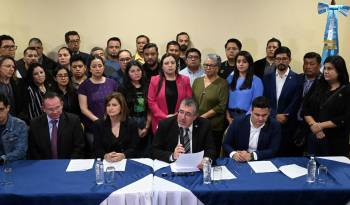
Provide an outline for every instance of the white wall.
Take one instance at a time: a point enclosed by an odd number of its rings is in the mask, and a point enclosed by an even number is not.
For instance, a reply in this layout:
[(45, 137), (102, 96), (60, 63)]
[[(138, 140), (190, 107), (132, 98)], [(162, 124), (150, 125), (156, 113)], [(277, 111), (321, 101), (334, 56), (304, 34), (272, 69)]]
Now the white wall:
[[(145, 1), (129, 0), (28, 0), (0, 0), (1, 5), (0, 18), (0, 33), (13, 36), (19, 48), (15, 57), (20, 59), (30, 37), (39, 37), (43, 41), (46, 53), (57, 52), (58, 48), (64, 44), (64, 33), (69, 30), (77, 30), (81, 36), (81, 50), (88, 52), (92, 47), (97, 46), (105, 47), (106, 41), (109, 37), (116, 36), (120, 37), (122, 41), (122, 47), (135, 52), (135, 37), (140, 34), (145, 34), (149, 36), (152, 42), (157, 43), (162, 54), (167, 42), (174, 39), (176, 34), (181, 31), (185, 31), (189, 33), (195, 46), (205, 54), (209, 52), (216, 52), (224, 58), (224, 45), (227, 39), (234, 37), (242, 41), (244, 50), (251, 51), (255, 60), (264, 57), (266, 41), (272, 37), (276, 37), (292, 50), (292, 65), (296, 71), (301, 72), (302, 58), (306, 52), (313, 51), (322, 52), (322, 46), (323, 36), (326, 19), (326, 14), (318, 15), (317, 6), (318, 1), (314, 0), (197, 0), (149, 0)], [(339, 16), (339, 29), (340, 53), (346, 60), (349, 68), (350, 56), (350, 17)], [(350, 5), (350, 1), (338, 0), (337, 3)]]

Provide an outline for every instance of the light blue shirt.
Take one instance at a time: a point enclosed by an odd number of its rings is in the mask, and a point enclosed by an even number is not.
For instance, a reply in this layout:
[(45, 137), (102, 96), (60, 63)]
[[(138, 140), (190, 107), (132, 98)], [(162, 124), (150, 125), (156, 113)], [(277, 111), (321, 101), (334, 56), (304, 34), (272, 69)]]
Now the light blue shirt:
[(204, 76), (204, 72), (202, 68), (199, 68), (196, 72), (192, 72), (188, 67), (185, 67), (184, 69), (179, 72), (179, 74), (189, 77), (190, 81), (191, 88), (192, 86), (192, 85), (195, 79), (200, 78), (198, 77), (202, 77)]
[(238, 109), (245, 110), (249, 113), (251, 109), (251, 105), (253, 100), (257, 97), (263, 95), (263, 84), (261, 80), (261, 79), (254, 75), (253, 78), (252, 85), (250, 89), (245, 89), (241, 90), (239, 89), (240, 87), (243, 83), (245, 78), (243, 78), (239, 77), (236, 84), (236, 88), (233, 92), (231, 88), (231, 84), (233, 77), (233, 75), (229, 75), (227, 79), (227, 81), (229, 85), (229, 91), (228, 108), (231, 109)]
[[(50, 139), (51, 141), (51, 135), (53, 126), (54, 125), (50, 122), (55, 119), (51, 119), (47, 114), (48, 123), (49, 131)], [(59, 118), (55, 120), (57, 120), (57, 121), (56, 125), (58, 129), (59, 123)]]

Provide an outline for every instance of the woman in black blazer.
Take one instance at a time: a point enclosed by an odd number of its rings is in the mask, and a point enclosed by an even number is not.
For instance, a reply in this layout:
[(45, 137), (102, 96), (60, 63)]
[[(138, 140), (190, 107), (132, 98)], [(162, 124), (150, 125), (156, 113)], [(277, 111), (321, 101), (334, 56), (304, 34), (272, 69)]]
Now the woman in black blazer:
[(319, 80), (305, 98), (303, 105), (305, 122), (309, 123), (311, 135), (308, 137), (307, 144), (309, 154), (319, 155), (341, 155), (346, 156), (349, 154), (349, 150), (350, 116), (350, 94), (349, 77), (344, 59), (340, 56), (330, 56), (325, 59), (323, 74)]
[(139, 136), (137, 127), (128, 120), (128, 110), (127, 105), (124, 98), (122, 94), (117, 92), (108, 95), (105, 100), (105, 117), (97, 120), (94, 123), (93, 129), (94, 139), (95, 156), (98, 158), (103, 158), (110, 162), (114, 162), (119, 161), (125, 158), (133, 158), (137, 156), (137, 150)]

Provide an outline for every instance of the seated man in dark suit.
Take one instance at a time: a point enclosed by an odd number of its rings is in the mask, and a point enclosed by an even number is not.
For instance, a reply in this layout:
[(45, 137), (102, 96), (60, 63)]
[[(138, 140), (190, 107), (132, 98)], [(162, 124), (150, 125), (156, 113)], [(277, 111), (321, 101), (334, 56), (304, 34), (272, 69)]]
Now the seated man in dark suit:
[(268, 115), (270, 115), (269, 100), (265, 97), (261, 96), (253, 99), (251, 114), (246, 116), (242, 119), (236, 120), (230, 125), (223, 143), (223, 148), (229, 157), (237, 161), (242, 162), (254, 160), (262, 160), (268, 158), (274, 157), (279, 148), (281, 137), (281, 131), (279, 123)]
[(59, 159), (84, 158), (84, 150), (85, 144), (81, 125), (79, 117), (73, 114), (64, 112), (63, 109), (63, 100), (58, 94), (51, 92), (47, 92), (43, 98), (43, 110), (45, 113), (37, 118), (33, 119), (30, 124), (28, 153), (29, 159)]
[(184, 153), (195, 153), (204, 150), (204, 156), (215, 160), (215, 147), (211, 133), (211, 128), (210, 121), (204, 118), (198, 117), (197, 106), (194, 100), (190, 98), (182, 100), (177, 115), (170, 117), (159, 122), (155, 137), (153, 143), (153, 158), (167, 162), (172, 162), (178, 159), (179, 156)]

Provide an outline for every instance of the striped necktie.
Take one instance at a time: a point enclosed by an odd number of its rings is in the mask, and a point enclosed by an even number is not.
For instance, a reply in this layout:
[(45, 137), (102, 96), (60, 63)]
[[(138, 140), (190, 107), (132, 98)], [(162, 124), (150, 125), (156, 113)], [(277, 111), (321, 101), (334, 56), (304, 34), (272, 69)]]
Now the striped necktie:
[(183, 135), (184, 133), (183, 137), (184, 145), (185, 153), (190, 153), (191, 149), (190, 151), (190, 145), (189, 132), (189, 128), (183, 128), (184, 130)]

